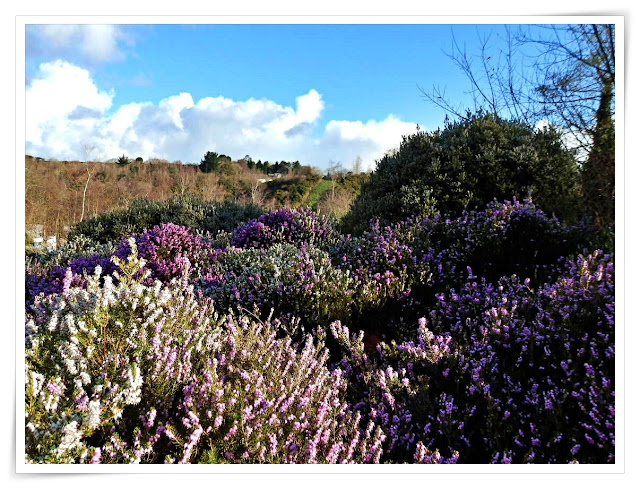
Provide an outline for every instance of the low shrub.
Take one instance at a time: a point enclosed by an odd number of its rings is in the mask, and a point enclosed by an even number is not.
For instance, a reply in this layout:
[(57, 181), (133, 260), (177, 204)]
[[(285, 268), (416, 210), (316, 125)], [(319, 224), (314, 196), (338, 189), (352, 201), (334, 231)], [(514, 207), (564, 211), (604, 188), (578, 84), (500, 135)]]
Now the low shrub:
[(137, 199), (126, 209), (117, 210), (84, 220), (74, 225), (69, 234), (69, 239), (81, 234), (100, 243), (117, 243), (122, 239), (158, 225), (169, 223), (187, 227), (202, 233), (208, 232), (215, 236), (219, 231), (230, 231), (242, 222), (262, 214), (263, 210), (251, 204), (245, 205), (234, 203), (219, 203), (212, 201), (206, 201), (194, 194), (175, 195), (164, 201), (158, 201), (145, 198)]
[(323, 216), (319, 216), (309, 209), (286, 209), (282, 208), (271, 213), (262, 215), (256, 219), (252, 219), (234, 230), (230, 242), (232, 246), (240, 248), (266, 248), (277, 243), (286, 243), (298, 245), (311, 245), (320, 247), (338, 238), (329, 219)]
[[(323, 345), (321, 333), (306, 336), (303, 345), (297, 346), (290, 338), (278, 339), (278, 321), (259, 323), (242, 316), (217, 317), (209, 301), (197, 302), (191, 287), (143, 285), (144, 275), (136, 279), (146, 262), (138, 258), (134, 239), (130, 241), (131, 253), (126, 263), (115, 257), (117, 286), (108, 276), (101, 285), (99, 269), (84, 289), (72, 288), (57, 296), (42, 300), (37, 315), (26, 324), (26, 458), (30, 463), (265, 463), (377, 463), (386, 461), (383, 445), (387, 436), (374, 420), (355, 410), (345, 400), (346, 381), (341, 370), (327, 365), (328, 352)], [(415, 443), (418, 462), (435, 461), (422, 442)]]
[(429, 419), (436, 430), (425, 442), (459, 449), (462, 461), (481, 463), (501, 461), (515, 463), (596, 463), (613, 462), (615, 457), (614, 291), (613, 263), (608, 255), (597, 252), (568, 263), (561, 277), (555, 283), (532, 289), (528, 280), (522, 281), (515, 277), (501, 279), (496, 286), (483, 281), (466, 284), (461, 290), (439, 295), (439, 303), (429, 314), (429, 326), (435, 333), (451, 337), (458, 352), (458, 361), (439, 382), (432, 381), (432, 388), (451, 398), (452, 408), (450, 421), (444, 430), (432, 413)]
[[(583, 224), (569, 227), (543, 213), (529, 199), (489, 203), (485, 208), (454, 217), (438, 214), (383, 226), (374, 220), (368, 231), (357, 237), (338, 235), (329, 222), (307, 210), (268, 213), (216, 235), (169, 221), (130, 235), (114, 248), (80, 235), (56, 251), (33, 261), (26, 273), (26, 461), (38, 463), (615, 463), (615, 311), (613, 255), (600, 252), (578, 254), (583, 246), (612, 241), (613, 235)], [(245, 215), (241, 208), (230, 207), (225, 227)]]
[(558, 281), (533, 289), (527, 279), (523, 283), (516, 277), (501, 279), (496, 285), (484, 281), (468, 283), (461, 290), (439, 295), (436, 307), (425, 312), (413, 340), (378, 344), (375, 349), (366, 349), (362, 332), (356, 336), (337, 322), (329, 328), (343, 347), (343, 355), (338, 364), (349, 381), (349, 399), (355, 408), (367, 412), (381, 425), (386, 437), (385, 447), (395, 461), (409, 461), (415, 439), (465, 463), (602, 463), (615, 461), (614, 284), (613, 263), (608, 255), (597, 252), (568, 263)]
[(447, 421), (446, 402), (431, 404), (430, 399), (432, 378), (455, 361), (455, 355), (449, 345), (451, 338), (447, 336), (436, 336), (425, 327), (426, 321), (421, 318), (415, 341), (388, 344), (380, 343), (373, 349), (367, 348), (363, 331), (355, 334), (339, 322), (330, 324), (331, 334), (341, 346), (343, 355), (338, 364), (348, 380), (348, 398), (354, 408), (365, 412), (382, 427), (385, 438), (383, 445), (383, 454), (396, 463), (456, 463), (461, 454), (456, 449), (450, 450), (443, 456), (439, 449), (425, 450), (424, 437), (430, 434), (430, 424), (426, 424), (424, 413), (435, 409), (439, 414), (438, 422), (444, 425)]
[[(210, 240), (191, 232), (190, 228), (166, 223), (132, 236), (135, 241), (139, 256), (146, 261), (145, 270), (151, 271), (146, 281), (152, 284), (156, 279), (167, 284), (174, 278), (183, 277), (189, 279), (197, 278), (205, 267), (209, 265), (209, 258), (213, 251)], [(121, 243), (116, 249), (114, 255), (124, 260), (131, 252), (130, 239), (123, 239)]]
[(483, 277), (490, 281), (514, 274), (527, 278), (537, 285), (553, 279), (557, 274), (559, 265), (565, 258), (575, 255), (591, 244), (587, 234), (576, 232), (577, 227), (567, 227), (554, 218), (546, 216), (529, 198), (522, 203), (515, 199), (501, 203), (493, 201), (482, 211), (463, 212), (457, 219), (438, 213), (432, 217), (412, 218), (384, 227), (376, 220), (371, 223), (369, 231), (358, 237), (348, 237), (330, 250), (334, 262), (338, 267), (350, 269), (352, 273), (369, 275), (389, 271), (397, 275), (406, 275), (408, 285), (430, 285), (429, 292), (435, 287), (442, 290), (460, 286), (471, 278)]
[[(345, 319), (349, 317), (355, 291), (356, 282), (349, 274), (333, 267), (327, 254), (311, 246), (304, 246), (299, 249), (291, 244), (276, 244), (266, 249), (251, 248), (247, 249), (230, 248), (219, 253), (199, 283), (203, 294), (211, 299), (221, 308), (227, 309), (240, 307), (252, 312), (255, 307), (264, 318), (273, 311), (274, 316), (287, 321), (292, 330), (288, 332), (299, 338), (297, 328), (308, 331), (318, 324), (327, 324), (334, 319)], [(297, 324), (297, 319), (303, 320), (301, 324)]]
[(95, 241), (84, 235), (76, 235), (70, 239), (63, 241), (57, 249), (50, 251), (39, 251), (26, 254), (25, 265), (27, 269), (34, 267), (40, 267), (48, 270), (56, 266), (63, 267), (68, 265), (74, 260), (79, 258), (93, 255), (102, 256), (109, 256), (114, 250), (114, 245), (101, 243)]
[(133, 254), (126, 263), (115, 258), (117, 286), (109, 275), (102, 280), (99, 268), (89, 279), (85, 288), (68, 287), (60, 294), (39, 300), (26, 325), (26, 433), (27, 461), (33, 463), (134, 463), (143, 461), (160, 462), (164, 453), (173, 453), (173, 442), (165, 426), (173, 411), (173, 400), (196, 371), (200, 370), (219, 345), (219, 323), (210, 305), (197, 303), (192, 289), (179, 286), (164, 287), (158, 282), (153, 286), (145, 286), (133, 277), (145, 263), (137, 259), (133, 242)]

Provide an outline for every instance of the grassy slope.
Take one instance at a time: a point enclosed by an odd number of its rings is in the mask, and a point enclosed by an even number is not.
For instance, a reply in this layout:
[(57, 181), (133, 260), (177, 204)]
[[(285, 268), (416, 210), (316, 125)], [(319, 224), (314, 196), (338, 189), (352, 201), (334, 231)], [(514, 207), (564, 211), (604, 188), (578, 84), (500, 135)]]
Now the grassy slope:
[(322, 179), (324, 180), (320, 180), (316, 186), (312, 188), (308, 195), (306, 205), (315, 206), (318, 202), (327, 192), (331, 191), (332, 186), (332, 182), (330, 180), (326, 180)]

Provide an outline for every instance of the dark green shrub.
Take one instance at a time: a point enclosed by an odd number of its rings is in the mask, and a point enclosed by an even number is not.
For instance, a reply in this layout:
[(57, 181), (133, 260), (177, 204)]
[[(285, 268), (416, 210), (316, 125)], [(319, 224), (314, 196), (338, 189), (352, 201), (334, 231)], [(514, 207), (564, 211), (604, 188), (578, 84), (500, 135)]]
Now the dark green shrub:
[(129, 164), (130, 162), (130, 161), (124, 154), (116, 160), (116, 164), (119, 166), (125, 166)]
[(462, 121), (447, 124), (444, 129), (405, 136), (398, 151), (379, 160), (375, 171), (368, 182), (363, 184), (361, 193), (343, 220), (345, 230), (356, 234), (366, 230), (370, 219), (377, 218), (385, 225), (415, 215), (432, 215), (437, 211), (458, 216), (465, 208), (471, 210), (495, 199), (510, 200), (514, 197), (522, 199), (531, 191), (538, 206), (548, 214), (555, 214), (558, 218), (571, 220), (576, 217), (578, 198), (578, 169), (573, 155), (562, 147), (559, 134), (551, 129), (535, 130), (525, 124), (507, 121), (490, 114), (480, 113)]
[(216, 234), (220, 231), (230, 231), (242, 222), (257, 217), (265, 211), (251, 204), (245, 205), (230, 202), (220, 203), (213, 201), (206, 201), (194, 194), (175, 195), (164, 201), (157, 201), (146, 198), (137, 199), (127, 208), (110, 212), (85, 220), (74, 225), (69, 234), (70, 239), (78, 235), (82, 234), (99, 243), (118, 243), (123, 237), (142, 232), (155, 226), (168, 223), (189, 227), (196, 232)]
[(229, 232), (233, 230), (242, 223), (258, 217), (266, 212), (266, 209), (251, 203), (246, 204), (242, 204), (232, 201), (227, 201), (217, 204), (212, 215), (207, 216), (203, 223), (203, 230), (207, 231), (214, 235), (221, 231)]

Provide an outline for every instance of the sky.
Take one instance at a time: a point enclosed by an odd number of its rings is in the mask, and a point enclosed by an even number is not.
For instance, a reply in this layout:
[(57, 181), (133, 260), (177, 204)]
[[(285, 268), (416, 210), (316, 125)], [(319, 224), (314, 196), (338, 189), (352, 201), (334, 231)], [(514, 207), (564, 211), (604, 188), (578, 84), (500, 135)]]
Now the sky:
[(400, 144), (402, 137), (421, 129), (430, 131), (443, 126), (446, 112), (423, 97), (436, 86), (446, 89), (446, 94), (463, 106), (471, 107), (469, 81), (450, 59), (452, 40), (476, 53), (480, 38), (489, 35), (496, 41), (504, 34), (504, 25), (392, 25), (26, 25), (25, 42), (26, 154), (63, 160), (107, 160), (121, 155), (196, 163), (210, 150), (239, 159), (249, 154), (254, 160), (296, 161), (323, 169), (336, 162), (348, 169), (359, 156), (365, 168), (373, 168), (377, 159)]

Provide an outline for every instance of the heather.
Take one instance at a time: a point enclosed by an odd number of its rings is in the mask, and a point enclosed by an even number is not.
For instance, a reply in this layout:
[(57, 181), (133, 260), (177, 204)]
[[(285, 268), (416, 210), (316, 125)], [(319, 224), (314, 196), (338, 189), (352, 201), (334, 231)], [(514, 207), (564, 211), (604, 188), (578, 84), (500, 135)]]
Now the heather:
[(237, 227), (233, 232), (231, 238), (231, 245), (240, 248), (267, 248), (276, 243), (288, 243), (298, 245), (307, 244), (321, 247), (325, 244), (336, 239), (335, 232), (328, 218), (317, 214), (307, 208), (297, 209), (288, 209), (282, 208), (268, 214), (264, 214)]
[(209, 227), (206, 220), (154, 222), (107, 242), (79, 234), (55, 252), (30, 256), (26, 273), (26, 458), (35, 463), (615, 463), (615, 331), (614, 256), (605, 245), (612, 236), (585, 223), (571, 225), (545, 213), (530, 198), (490, 202), (477, 209), (412, 216), (389, 224), (373, 219), (359, 236), (342, 234), (336, 222), (306, 209), (280, 209), (256, 216), (233, 212), (226, 227)]

